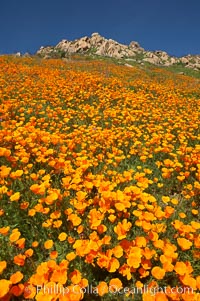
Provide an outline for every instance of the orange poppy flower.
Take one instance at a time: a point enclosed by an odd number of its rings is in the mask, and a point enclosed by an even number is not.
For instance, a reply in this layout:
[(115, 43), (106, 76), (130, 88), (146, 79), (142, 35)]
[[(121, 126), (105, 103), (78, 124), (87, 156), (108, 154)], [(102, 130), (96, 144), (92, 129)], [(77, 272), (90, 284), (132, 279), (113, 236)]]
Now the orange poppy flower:
[[(82, 300), (84, 295), (83, 291), (79, 285), (70, 285), (72, 286), (68, 286), (65, 288), (66, 292), (65, 294), (61, 294), (59, 297), (59, 301), (78, 301)], [(41, 301), (45, 301), (43, 296), (43, 300), (42, 298)]]
[(20, 204), (20, 209), (24, 210), (28, 208), (29, 204), (28, 202), (24, 202)]
[(46, 197), (45, 202), (47, 205), (52, 205), (58, 198), (58, 194), (56, 192), (52, 192), (51, 194)]
[(12, 284), (13, 283), (9, 280), (1, 279), (0, 282), (0, 298), (3, 298), (9, 291)]
[(141, 300), (146, 301), (155, 301), (155, 295), (154, 295), (151, 293), (144, 293), (142, 296), (143, 299)]
[(178, 238), (177, 240), (178, 244), (183, 251), (188, 250), (191, 248), (192, 244), (193, 243), (188, 240), (184, 238)]
[(67, 260), (70, 261), (74, 260), (76, 258), (76, 254), (73, 252), (71, 252), (67, 254), (66, 257)]
[(25, 299), (34, 299), (34, 298), (36, 294), (36, 287), (31, 284), (25, 283), (24, 287), (24, 291), (23, 295)]
[(59, 234), (58, 239), (61, 241), (65, 241), (67, 237), (67, 234), (64, 232), (63, 232)]
[(58, 270), (53, 270), (52, 275), (51, 273), (50, 281), (53, 282), (59, 282), (61, 284), (65, 284), (67, 280), (67, 273), (65, 272), (61, 269), (56, 269)]
[(20, 255), (16, 255), (14, 258), (14, 262), (15, 264), (20, 266), (24, 266), (25, 261), (26, 257), (25, 255), (19, 254)]
[(25, 238), (22, 238), (18, 239), (15, 243), (16, 246), (17, 244), (18, 248), (23, 249), (25, 246)]
[(32, 241), (32, 247), (36, 248), (36, 246), (37, 248), (39, 244), (38, 241), (34, 241), (33, 243)]
[(101, 222), (103, 219), (104, 215), (99, 211), (95, 209), (91, 209), (88, 216), (89, 218), (90, 228), (93, 229), (97, 229), (97, 228), (101, 223)]
[(183, 262), (176, 262), (176, 264), (174, 268), (174, 269), (178, 275), (183, 275), (187, 273), (187, 267), (185, 263)]
[(118, 245), (112, 249), (113, 255), (117, 258), (119, 258), (123, 256), (123, 248), (119, 245)]
[(7, 266), (7, 262), (5, 261), (0, 261), (0, 274), (5, 270)]
[(102, 297), (103, 296), (108, 293), (109, 289), (108, 291), (108, 286), (106, 282), (102, 281), (97, 285), (96, 289), (97, 287), (98, 295)]
[(163, 279), (165, 275), (165, 270), (161, 268), (158, 266), (154, 266), (152, 270), (151, 271), (151, 275), (152, 273), (153, 277), (159, 280)]
[(174, 270), (174, 266), (170, 261), (166, 261), (168, 262), (163, 263), (163, 268), (165, 271), (166, 272), (172, 272)]
[(10, 280), (13, 284), (15, 284), (19, 282), (23, 279), (24, 275), (19, 271), (17, 271), (17, 272), (11, 275)]
[(9, 157), (11, 155), (11, 151), (10, 150), (3, 147), (0, 147), (0, 158), (2, 156)]
[(0, 167), (0, 177), (5, 178), (8, 176), (11, 170), (11, 168), (3, 165), (3, 166)]
[(10, 228), (11, 227), (8, 226), (0, 228), (0, 234), (5, 235), (7, 235), (10, 229)]
[(74, 270), (73, 272), (69, 274), (69, 278), (70, 278), (73, 284), (77, 284), (80, 283), (81, 279), (81, 274), (78, 270)]
[(81, 224), (81, 220), (82, 221), (80, 217), (76, 214), (70, 214), (68, 217), (68, 221), (69, 219), (72, 223), (74, 227), (75, 225), (75, 227)]
[(21, 295), (22, 295), (22, 294), (24, 290), (24, 285), (20, 283), (20, 284), (12, 286), (11, 290), (10, 288), (10, 293), (17, 297)]
[(47, 249), (51, 249), (52, 248), (54, 243), (53, 240), (47, 240), (44, 244), (44, 248)]
[(181, 282), (186, 286), (187, 286), (194, 289), (195, 291), (196, 289), (196, 279), (191, 276), (187, 274), (186, 274), (182, 276), (180, 276), (180, 278)]
[(56, 251), (51, 251), (50, 254), (50, 258), (52, 259), (56, 259), (58, 256), (58, 252)]
[(119, 261), (115, 258), (111, 258), (109, 261), (109, 263), (108, 268), (107, 268), (110, 273), (117, 272), (115, 271), (119, 268), (120, 264)]
[(108, 217), (108, 218), (111, 223), (115, 223), (113, 222), (115, 221), (117, 217), (113, 214), (110, 214)]
[(146, 247), (147, 241), (145, 237), (141, 236), (137, 236), (135, 240), (136, 246), (141, 247), (139, 248), (143, 247)]
[(10, 236), (9, 238), (10, 242), (14, 242), (18, 240), (21, 234), (19, 231), (15, 231), (17, 232), (13, 232)]
[(129, 256), (128, 254), (127, 262), (128, 266), (135, 268), (138, 268), (140, 265), (142, 256), (142, 252), (140, 248), (138, 247), (131, 247), (130, 252)]
[(148, 271), (142, 267), (138, 269), (139, 275), (140, 273), (140, 278), (147, 278), (145, 277), (149, 276), (149, 271)]
[(18, 192), (14, 193), (11, 197), (10, 195), (10, 201), (18, 201), (20, 198), (20, 192)]
[(57, 221), (53, 221), (53, 228), (60, 228), (62, 224), (62, 220), (55, 220)]
[(34, 251), (32, 251), (34, 250), (30, 248), (26, 250), (24, 254), (25, 254), (26, 257), (31, 257), (32, 256)]
[(111, 292), (115, 293), (116, 291), (117, 290), (123, 287), (121, 280), (118, 278), (114, 278), (110, 280), (109, 285), (109, 292)]
[(127, 219), (123, 219), (122, 222), (118, 222), (117, 226), (114, 227), (114, 231), (118, 236), (118, 240), (123, 240), (121, 239), (126, 238), (127, 233), (130, 229), (132, 225), (131, 222), (127, 222)]
[(98, 233), (101, 234), (107, 231), (107, 227), (104, 225), (102, 224), (98, 226), (97, 229)]
[(23, 170), (16, 170), (15, 172), (11, 172), (10, 177), (14, 179), (19, 178), (23, 175)]
[(153, 245), (157, 248), (161, 249), (161, 251), (164, 247), (164, 241), (160, 239), (159, 239), (155, 241), (153, 241)]
[(28, 212), (28, 216), (34, 216), (36, 214), (36, 210), (34, 209), (30, 209)]
[(174, 208), (170, 206), (166, 206), (165, 211), (165, 217), (168, 218), (174, 213), (175, 209)]

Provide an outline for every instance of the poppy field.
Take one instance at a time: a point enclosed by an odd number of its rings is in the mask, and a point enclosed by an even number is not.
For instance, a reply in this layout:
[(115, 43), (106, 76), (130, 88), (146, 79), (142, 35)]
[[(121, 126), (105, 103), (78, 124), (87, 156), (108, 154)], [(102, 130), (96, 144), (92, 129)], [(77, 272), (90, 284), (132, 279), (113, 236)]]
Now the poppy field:
[(154, 67), (127, 67), (104, 60), (44, 60), (37, 58), (17, 58), (10, 56), (0, 56), (0, 221), (0, 301), (26, 300), (49, 301), (109, 300), (176, 301), (200, 301), (200, 159), (200, 80)]

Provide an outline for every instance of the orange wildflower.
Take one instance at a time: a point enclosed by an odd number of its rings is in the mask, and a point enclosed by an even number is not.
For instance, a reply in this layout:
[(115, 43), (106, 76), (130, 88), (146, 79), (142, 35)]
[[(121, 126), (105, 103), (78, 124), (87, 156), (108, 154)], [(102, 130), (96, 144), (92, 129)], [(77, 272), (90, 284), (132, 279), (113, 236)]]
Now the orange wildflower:
[(67, 237), (67, 234), (64, 232), (63, 232), (59, 234), (58, 239), (61, 241), (65, 241)]
[(108, 291), (108, 286), (106, 282), (102, 281), (97, 285), (96, 289), (97, 287), (98, 295), (102, 297), (103, 296), (108, 293), (109, 289)]
[(67, 273), (65, 272), (61, 269), (54, 269), (51, 275), (50, 280), (52, 282), (58, 282), (62, 284), (65, 284), (67, 280)]
[(109, 291), (115, 293), (116, 293), (116, 291), (123, 287), (121, 280), (118, 278), (114, 278), (110, 280), (109, 285)]
[(54, 243), (53, 244), (53, 240), (47, 240), (44, 244), (44, 248), (47, 249), (51, 249), (52, 248)]
[(21, 254), (17, 255), (14, 257), (14, 262), (16, 265), (23, 266), (25, 262), (26, 256)]
[(28, 208), (29, 204), (28, 202), (24, 202), (20, 204), (20, 209), (24, 210)]
[(34, 209), (30, 209), (28, 212), (28, 216), (34, 216), (36, 214), (36, 210)]
[(37, 248), (39, 244), (38, 241), (34, 241), (33, 243), (32, 241), (32, 247), (36, 248), (36, 246)]
[(163, 263), (163, 268), (165, 271), (166, 272), (172, 272), (174, 269), (174, 265), (169, 261)]
[(118, 222), (117, 226), (114, 227), (114, 231), (118, 236), (118, 240), (123, 240), (121, 239), (126, 238), (126, 235), (127, 233), (130, 229), (132, 225), (131, 222), (127, 222), (127, 219), (123, 219), (122, 222)]
[(10, 288), (10, 293), (17, 297), (21, 295), (22, 295), (22, 294), (24, 290), (24, 285), (20, 283), (20, 284), (12, 286), (11, 290)]
[(76, 214), (70, 214), (68, 217), (68, 221), (69, 219), (72, 223), (74, 227), (75, 225), (75, 227), (81, 224), (81, 220), (82, 221), (80, 217)]
[(11, 170), (11, 168), (3, 165), (3, 166), (0, 167), (0, 177), (4, 178), (8, 177), (9, 174)]
[(26, 250), (24, 254), (25, 254), (26, 257), (31, 257), (33, 254), (33, 249), (30, 248)]
[(142, 296), (143, 299), (141, 300), (146, 301), (155, 301), (155, 295), (154, 295), (151, 293), (144, 293)]
[(192, 244), (192, 242), (184, 238), (178, 238), (177, 240), (178, 244), (183, 251), (188, 250), (191, 248)]
[(70, 261), (74, 260), (76, 258), (76, 254), (73, 252), (71, 252), (67, 254), (66, 257), (67, 260)]
[(112, 249), (113, 253), (113, 255), (117, 258), (119, 258), (123, 256), (123, 248), (119, 245), (117, 246)]
[(93, 229), (97, 229), (97, 228), (101, 223), (101, 222), (103, 219), (104, 215), (99, 211), (95, 209), (91, 209), (88, 216), (89, 218), (90, 228)]
[(70, 273), (69, 277), (71, 280), (73, 284), (77, 284), (80, 283), (81, 279), (81, 273), (77, 270), (75, 270), (71, 273)]
[(16, 245), (21, 249), (23, 249), (25, 246), (25, 238), (21, 238), (19, 239), (15, 242), (15, 246)]
[(55, 220), (57, 221), (53, 221), (53, 227), (56, 228), (60, 228), (60, 227), (62, 224), (62, 220)]
[(24, 275), (19, 271), (17, 271), (17, 272), (11, 275), (10, 280), (13, 284), (15, 284), (19, 282), (23, 279)]
[(152, 273), (153, 277), (159, 280), (163, 279), (165, 275), (165, 270), (161, 268), (158, 266), (154, 266), (152, 270), (151, 271), (151, 275)]
[(10, 229), (10, 227), (8, 226), (6, 227), (4, 227), (0, 228), (0, 234), (5, 235), (7, 235)]
[(18, 201), (20, 198), (20, 192), (18, 192), (14, 193), (10, 198), (10, 201)]
[(14, 179), (19, 178), (23, 175), (23, 170), (16, 170), (15, 172), (11, 172), (10, 177)]
[(10, 238), (10, 242), (16, 242), (19, 238), (21, 234), (19, 231), (15, 231), (17, 232), (14, 232), (10, 235), (9, 240)]
[(128, 266), (135, 268), (138, 268), (140, 265), (142, 256), (142, 252), (140, 248), (138, 247), (131, 247), (130, 252), (128, 256), (127, 261)]
[(9, 292), (10, 288), (10, 287), (12, 284), (12, 282), (8, 280), (2, 279), (0, 281), (0, 298), (2, 298)]
[(176, 262), (176, 264), (174, 268), (174, 270), (175, 270), (177, 274), (182, 275), (186, 274), (187, 272), (187, 267), (185, 263), (183, 262)]
[(141, 236), (142, 237), (137, 236), (135, 240), (136, 246), (137, 246), (141, 248), (142, 247), (146, 247), (147, 241), (145, 237)]
[[(78, 301), (82, 300), (84, 295), (83, 291), (79, 285), (70, 285), (72, 286), (68, 286), (65, 288), (66, 292), (65, 294), (61, 294), (59, 297), (60, 300), (58, 301)], [(43, 300), (45, 299), (41, 299), (41, 301)], [(37, 301), (39, 301), (38, 299)]]
[(45, 202), (47, 205), (52, 205), (58, 198), (58, 194), (56, 192), (52, 192), (51, 194), (46, 197)]
[(56, 259), (58, 256), (58, 252), (56, 251), (51, 251), (50, 254), (50, 258), (52, 259)]
[(5, 261), (0, 261), (0, 274), (5, 270), (7, 266), (7, 262)]
[(107, 268), (110, 273), (117, 272), (115, 271), (119, 268), (120, 264), (119, 261), (115, 258), (111, 258), (109, 261), (109, 263), (108, 268)]

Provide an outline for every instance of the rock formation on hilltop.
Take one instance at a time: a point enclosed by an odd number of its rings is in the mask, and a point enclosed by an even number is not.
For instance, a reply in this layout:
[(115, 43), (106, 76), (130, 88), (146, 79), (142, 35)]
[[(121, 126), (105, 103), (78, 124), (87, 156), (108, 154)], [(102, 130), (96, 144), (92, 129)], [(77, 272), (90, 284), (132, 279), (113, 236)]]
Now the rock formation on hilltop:
[(140, 47), (137, 42), (131, 42), (129, 46), (121, 44), (111, 39), (107, 39), (103, 37), (97, 33), (93, 33), (90, 38), (86, 36), (79, 39), (73, 41), (63, 40), (54, 47), (41, 47), (37, 52), (37, 54), (42, 55), (48, 56), (57, 51), (65, 54), (82, 53), (86, 53), (95, 54), (101, 56), (105, 56), (112, 57), (120, 59), (126, 57), (135, 57), (136, 53), (140, 53), (144, 51), (144, 49)]
[(103, 37), (97, 33), (93, 33), (90, 38), (86, 36), (79, 39), (73, 41), (63, 40), (59, 42), (56, 46), (41, 47), (35, 54), (44, 58), (59, 57), (68, 57), (69, 55), (78, 53), (81, 54), (94, 55), (98, 56), (109, 57), (119, 59), (124, 59), (128, 61), (134, 61), (140, 63), (147, 62), (156, 65), (165, 66), (169, 66), (174, 64), (181, 63), (188, 68), (192, 68), (196, 70), (200, 70), (200, 55), (195, 55), (193, 56), (189, 55), (178, 58), (170, 55), (163, 51), (146, 51), (140, 46), (138, 42), (133, 41), (128, 45), (121, 44), (116, 41), (111, 39), (107, 39)]

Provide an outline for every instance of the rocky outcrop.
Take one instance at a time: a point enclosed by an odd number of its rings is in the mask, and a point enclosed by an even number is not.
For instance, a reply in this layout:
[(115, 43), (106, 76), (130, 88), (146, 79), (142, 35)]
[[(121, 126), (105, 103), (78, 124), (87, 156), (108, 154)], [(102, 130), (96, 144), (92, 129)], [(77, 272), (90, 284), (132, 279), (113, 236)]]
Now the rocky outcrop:
[(200, 69), (200, 55), (186, 55), (188, 56), (181, 57), (180, 60), (181, 63), (185, 64), (186, 69), (187, 68), (191, 68), (197, 71), (199, 71)]
[(44, 58), (59, 57), (67, 57), (72, 54), (78, 53), (83, 54), (110, 57), (118, 59), (123, 59), (136, 62), (143, 64), (146, 62), (151, 64), (163, 66), (168, 66), (179, 63), (183, 65), (188, 68), (192, 68), (196, 70), (200, 70), (200, 55), (193, 56), (189, 55), (179, 58), (170, 55), (163, 51), (146, 51), (140, 46), (138, 42), (133, 41), (128, 45), (121, 44), (116, 41), (111, 39), (107, 39), (103, 37), (98, 33), (93, 33), (90, 38), (86, 36), (79, 39), (73, 41), (63, 40), (58, 43), (55, 47), (50, 46), (46, 47), (42, 47), (38, 50), (36, 54)]
[(149, 52), (145, 52), (145, 56), (143, 60), (144, 61), (148, 62), (152, 64), (158, 65), (169, 66), (174, 64), (180, 61), (178, 60), (180, 59), (173, 57), (172, 57), (165, 52), (163, 51), (156, 51), (152, 52), (148, 51)]
[(64, 52), (66, 55), (74, 53), (86, 53), (95, 55), (113, 57), (118, 59), (128, 57), (134, 57), (137, 53), (145, 51), (137, 42), (131, 42), (129, 46), (119, 43), (111, 39), (107, 39), (103, 37), (97, 33), (93, 33), (90, 38), (86, 36), (79, 39), (73, 41), (63, 40), (54, 47), (42, 47), (38, 50), (36, 54), (43, 56), (48, 56), (56, 53), (57, 52)]

